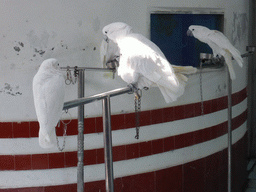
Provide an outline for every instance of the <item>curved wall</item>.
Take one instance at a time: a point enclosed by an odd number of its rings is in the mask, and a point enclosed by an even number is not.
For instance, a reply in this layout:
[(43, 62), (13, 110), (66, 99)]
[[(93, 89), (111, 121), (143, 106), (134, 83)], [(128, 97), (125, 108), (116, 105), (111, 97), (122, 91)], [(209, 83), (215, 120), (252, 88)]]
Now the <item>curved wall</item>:
[[(201, 103), (190, 104), (141, 112), (141, 137), (139, 141), (132, 139), (135, 133), (134, 126), (134, 113), (130, 113), (112, 116), (113, 138), (113, 152), (115, 183), (116, 187), (126, 191), (167, 191), (171, 188), (178, 191), (225, 191), (227, 171), (227, 97), (223, 97), (205, 102), (205, 115), (201, 117)], [(73, 120), (68, 127), (67, 147), (64, 152), (53, 151), (46, 153), (37, 146), (37, 138), (38, 126), (37, 122), (15, 123), (1, 123), (0, 127), (13, 127), (11, 132), (2, 132), (0, 144), (9, 148), (0, 148), (0, 159), (1, 171), (0, 180), (2, 188), (15, 188), (34, 189), (47, 191), (52, 189), (68, 191), (72, 188), (76, 188), (76, 167), (77, 159), (76, 146), (69, 144), (75, 140), (77, 120)], [(234, 191), (240, 191), (247, 175), (246, 164), (247, 132), (246, 128), (247, 110), (247, 99), (246, 88), (232, 95), (233, 105), (233, 167), (232, 171), (233, 175)], [(90, 191), (92, 185), (95, 191), (104, 190), (104, 165), (102, 129), (102, 117), (84, 119), (87, 128), (85, 132), (85, 189)], [(26, 129), (27, 133), (19, 134), (21, 129)], [(175, 180), (174, 185), (169, 183), (169, 179)], [(26, 145), (33, 146), (25, 149)]]
[[(92, 1), (88, 4), (81, 0), (72, 1), (72, 3), (55, 0), (38, 1), (27, 0), (22, 2), (2, 1), (0, 6), (1, 24), (0, 34), (1, 42), (0, 50), (1, 54), (0, 73), (0, 191), (76, 191), (76, 182), (77, 114), (76, 109), (70, 109), (73, 121), (68, 125), (66, 146), (63, 152), (59, 152), (57, 147), (49, 150), (40, 148), (38, 144), (38, 124), (36, 120), (32, 94), (32, 80), (41, 62), (47, 58), (54, 57), (60, 61), (61, 66), (74, 66), (101, 67), (99, 59), (99, 48), (102, 37), (101, 28), (112, 21), (121, 21), (126, 22), (133, 26), (135, 31), (149, 37), (149, 16), (151, 10), (179, 10), (184, 9), (197, 11), (208, 10), (220, 10), (224, 12), (224, 32), (234, 45), (243, 53), (248, 42), (248, 1), (238, 0), (234, 1), (226, 0), (205, 1), (201, 0), (185, 1), (113, 1)], [(140, 140), (134, 139), (135, 131), (134, 104), (133, 95), (124, 95), (111, 98), (115, 187), (116, 191), (217, 191), (226, 191), (227, 181), (227, 88), (225, 68), (216, 70), (203, 70), (203, 77), (204, 115), (201, 115), (201, 108), (199, 82), (199, 74), (195, 74), (189, 77), (189, 81), (184, 95), (177, 101), (167, 105), (156, 87), (147, 91), (143, 91), (141, 119)], [(233, 159), (232, 166), (233, 191), (240, 191), (246, 178), (247, 134), (246, 124), (247, 120), (247, 59), (242, 69), (234, 65), (237, 76), (236, 80), (232, 82), (233, 120)], [(85, 106), (85, 191), (104, 191), (104, 168), (101, 102), (95, 102)], [(86, 72), (85, 82), (86, 88), (85, 92), (86, 96), (125, 86), (127, 85), (117, 76), (113, 81), (107, 74), (92, 72)], [(77, 85), (66, 86), (65, 101), (77, 98)], [(58, 135), (62, 136), (62, 128), (57, 128)]]

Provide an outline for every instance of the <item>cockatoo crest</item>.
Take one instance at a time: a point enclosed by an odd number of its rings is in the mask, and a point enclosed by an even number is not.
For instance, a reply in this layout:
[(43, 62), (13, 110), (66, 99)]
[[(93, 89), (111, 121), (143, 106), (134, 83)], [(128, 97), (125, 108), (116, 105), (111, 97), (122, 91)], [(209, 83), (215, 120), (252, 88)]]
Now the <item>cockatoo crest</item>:
[(124, 23), (120, 22), (114, 22), (116, 23), (112, 23), (104, 27), (102, 31), (104, 35), (105, 35), (109, 38), (111, 39), (116, 43), (115, 39), (117, 39), (119, 37), (125, 36), (133, 32), (131, 27), (128, 25)]
[(59, 65), (59, 63), (57, 59), (51, 58), (52, 59), (48, 59), (44, 61), (43, 62), (40, 66), (39, 71), (41, 72), (45, 71), (46, 72), (51, 72), (58, 71), (60, 70)]

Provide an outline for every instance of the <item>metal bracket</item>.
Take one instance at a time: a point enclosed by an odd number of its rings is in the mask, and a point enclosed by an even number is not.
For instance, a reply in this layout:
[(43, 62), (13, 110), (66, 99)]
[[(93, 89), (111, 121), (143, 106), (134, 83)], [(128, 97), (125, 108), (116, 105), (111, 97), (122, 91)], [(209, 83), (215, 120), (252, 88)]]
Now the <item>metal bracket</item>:
[(67, 69), (76, 71), (81, 70), (88, 71), (92, 71), (107, 72), (112, 72), (113, 70), (114, 69), (106, 68), (100, 68), (86, 67), (76, 67), (78, 66), (72, 67), (68, 66), (66, 67), (60, 67), (61, 70), (67, 70)]
[[(104, 93), (98, 94), (84, 98), (84, 70), (95, 70), (106, 71), (111, 69), (92, 68), (72, 67), (68, 67), (69, 71), (71, 68), (78, 76), (78, 99), (70, 101), (64, 103), (63, 110), (66, 110), (74, 107), (78, 107), (78, 149), (77, 156), (78, 160), (77, 169), (77, 192), (84, 192), (84, 165), (83, 161), (84, 157), (84, 105), (98, 100), (103, 100), (102, 104), (103, 106), (103, 131), (104, 135), (105, 167), (106, 179), (105, 177), (106, 189), (107, 192), (114, 192), (114, 182), (113, 171), (112, 148), (111, 123), (110, 98), (111, 97), (123, 94), (128, 93), (134, 92), (134, 88), (133, 85), (129, 85), (126, 87), (117, 89), (110, 91)], [(60, 69), (67, 70), (67, 66)]]
[[(204, 53), (200, 53), (200, 63), (202, 63), (203, 68), (213, 67), (215, 68), (219, 68), (224, 66), (225, 59), (222, 57), (224, 56), (220, 57), (213, 57), (213, 55), (212, 54)], [(248, 57), (254, 54), (256, 47), (254, 46), (246, 46), (246, 51), (248, 52), (241, 55), (242, 58), (247, 57)]]
[(200, 53), (200, 66), (201, 64), (203, 68), (211, 68), (209, 67), (219, 68), (224, 66), (224, 61), (225, 61), (223, 57), (213, 57), (213, 54), (204, 53)]
[(79, 70), (90, 71), (106, 72), (113, 72), (113, 78), (114, 80), (114, 75), (116, 71), (116, 68), (110, 68), (112, 67), (105, 68), (101, 68), (85, 67), (76, 67), (78, 66), (72, 67), (68, 66), (66, 67), (60, 67), (61, 70), (74, 70), (74, 74), (77, 75)]
[(246, 48), (246, 52), (247, 50), (248, 52), (253, 54), (253, 52), (255, 52), (256, 47), (254, 46), (247, 46)]

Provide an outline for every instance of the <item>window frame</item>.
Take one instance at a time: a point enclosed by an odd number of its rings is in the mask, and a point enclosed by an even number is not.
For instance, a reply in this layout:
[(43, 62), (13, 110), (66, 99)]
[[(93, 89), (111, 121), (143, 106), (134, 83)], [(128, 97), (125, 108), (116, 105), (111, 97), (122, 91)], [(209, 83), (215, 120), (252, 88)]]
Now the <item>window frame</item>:
[[(151, 38), (151, 14), (193, 14), (202, 14), (219, 15), (223, 16), (221, 18), (220, 30), (224, 35), (225, 33), (225, 26), (226, 16), (225, 11), (224, 9), (206, 8), (186, 8), (160, 7), (152, 7), (148, 9), (148, 36), (150, 40)], [(222, 69), (222, 71), (224, 67), (219, 65), (203, 65), (203, 68), (207, 68), (207, 72), (209, 68), (210, 72), (211, 70), (215, 69), (214, 72), (217, 68), (217, 70)]]

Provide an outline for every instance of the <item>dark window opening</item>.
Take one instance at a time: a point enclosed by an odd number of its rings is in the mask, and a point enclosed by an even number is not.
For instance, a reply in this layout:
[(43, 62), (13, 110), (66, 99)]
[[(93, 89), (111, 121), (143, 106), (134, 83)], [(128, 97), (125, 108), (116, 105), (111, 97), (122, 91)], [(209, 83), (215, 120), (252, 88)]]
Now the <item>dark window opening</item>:
[(198, 67), (200, 63), (199, 57), (200, 53), (212, 53), (211, 48), (206, 44), (201, 42), (195, 38), (187, 35), (187, 30), (190, 25), (201, 25), (209, 28), (210, 29), (215, 29), (223, 32), (223, 15), (219, 14), (162, 14), (152, 13), (151, 16), (151, 39), (162, 51), (165, 55), (168, 60), (171, 64), (183, 66), (191, 66)]

